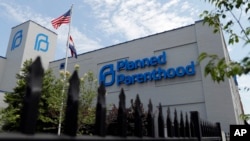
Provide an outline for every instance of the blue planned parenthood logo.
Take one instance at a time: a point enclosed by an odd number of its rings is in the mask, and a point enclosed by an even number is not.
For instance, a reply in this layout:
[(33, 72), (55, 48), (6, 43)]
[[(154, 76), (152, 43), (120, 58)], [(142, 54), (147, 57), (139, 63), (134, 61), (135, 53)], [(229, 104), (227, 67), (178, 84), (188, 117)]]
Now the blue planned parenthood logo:
[[(110, 65), (106, 65), (101, 69), (99, 75), (100, 73), (99, 80), (100, 78), (100, 82), (104, 82), (105, 87), (106, 86), (110, 86), (114, 84), (115, 80), (115, 73), (113, 64), (108, 64)], [(109, 82), (107, 82), (107, 80), (109, 76), (111, 77)]]
[(48, 36), (44, 34), (41, 33), (37, 35), (36, 38), (34, 49), (35, 50), (45, 52), (47, 52), (49, 47)]
[(12, 40), (11, 51), (20, 46), (21, 44), (23, 35), (21, 34), (23, 34), (23, 30), (18, 30), (20, 31), (17, 31)]
[[(195, 74), (195, 65), (194, 61), (192, 61), (186, 66), (179, 66), (176, 68), (162, 68), (161, 66), (167, 64), (166, 53), (164, 50), (161, 55), (157, 56), (153, 56), (148, 58), (139, 59), (132, 61), (126, 59), (117, 61), (116, 70), (114, 70), (114, 66), (113, 64), (109, 64), (104, 66), (100, 69), (99, 76), (99, 81), (100, 83), (104, 83), (105, 86), (111, 86), (115, 83), (115, 81), (118, 86), (122, 84), (131, 85), (137, 83), (145, 83), (151, 81), (159, 81), (163, 79), (172, 79), (176, 77), (184, 77), (185, 75), (190, 76)], [(129, 75), (124, 73), (124, 71), (128, 72), (142, 69), (147, 68), (149, 67), (153, 67), (155, 68), (151, 71), (135, 73), (133, 74), (129, 73)]]

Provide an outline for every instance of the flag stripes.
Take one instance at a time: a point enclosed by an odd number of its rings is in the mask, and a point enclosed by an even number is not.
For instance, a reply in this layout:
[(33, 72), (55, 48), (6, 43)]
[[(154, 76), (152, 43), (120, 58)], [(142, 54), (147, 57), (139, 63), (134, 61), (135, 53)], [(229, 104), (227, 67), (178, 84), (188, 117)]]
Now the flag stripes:
[(66, 24), (70, 22), (71, 15), (69, 14), (71, 14), (71, 10), (68, 10), (66, 13), (59, 17), (51, 21), (53, 27), (56, 29), (62, 25), (62, 24)]
[(73, 41), (73, 39), (70, 35), (69, 44), (69, 48), (71, 52), (71, 56), (73, 57), (73, 55), (76, 59), (77, 57), (77, 53), (75, 47), (75, 45)]

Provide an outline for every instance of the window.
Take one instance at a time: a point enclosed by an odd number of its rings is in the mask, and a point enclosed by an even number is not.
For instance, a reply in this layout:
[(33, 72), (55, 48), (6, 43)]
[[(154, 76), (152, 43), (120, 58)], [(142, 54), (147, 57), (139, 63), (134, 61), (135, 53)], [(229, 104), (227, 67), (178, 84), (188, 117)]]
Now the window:
[(65, 65), (65, 63), (61, 63), (60, 66), (60, 70), (64, 69)]

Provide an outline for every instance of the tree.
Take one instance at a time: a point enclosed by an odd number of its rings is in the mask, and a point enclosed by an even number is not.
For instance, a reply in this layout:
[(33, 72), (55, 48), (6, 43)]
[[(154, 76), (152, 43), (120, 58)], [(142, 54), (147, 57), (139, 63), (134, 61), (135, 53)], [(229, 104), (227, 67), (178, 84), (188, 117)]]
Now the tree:
[[(112, 135), (117, 136), (118, 134), (119, 129), (118, 122), (118, 107), (114, 104), (113, 103), (112, 108), (109, 112), (106, 120), (107, 126), (107, 133), (108, 135)], [(127, 119), (126, 124), (127, 122), (127, 136), (132, 136), (134, 135), (136, 131), (135, 130), (135, 122), (136, 106), (135, 108), (136, 103), (137, 102), (132, 99), (130, 100), (131, 104), (129, 108), (126, 108), (126, 113)], [(147, 122), (147, 115), (148, 113), (144, 110), (143, 105), (141, 102), (140, 106), (142, 122), (143, 131), (142, 132), (144, 136), (147, 136), (148, 134), (147, 129), (146, 127), (148, 123)]]
[[(80, 79), (80, 95), (78, 120), (78, 133), (81, 134), (90, 134), (94, 127), (95, 117), (95, 107), (93, 104), (93, 102), (96, 97), (98, 84), (97, 85), (97, 80), (94, 76), (94, 73), (91, 71), (89, 71), (83, 75)], [(79, 68), (79, 65), (75, 65), (75, 68), (78, 72)]]
[[(61, 107), (61, 100), (65, 100), (68, 87), (68, 83), (67, 82), (64, 88), (64, 72), (60, 72), (60, 78), (56, 78), (53, 74), (53, 70), (49, 69), (45, 71), (43, 78), (41, 96), (39, 104), (39, 113), (37, 123), (37, 127), (36, 132), (44, 132), (57, 133), (58, 128), (59, 118)], [(3, 131), (19, 131), (21, 110), (23, 105), (23, 98), (25, 94), (26, 81), (28, 74), (28, 67), (32, 64), (32, 59), (25, 61), (23, 66), (21, 69), (20, 73), (16, 75), (17, 80), (17, 84), (13, 91), (9, 93), (5, 93), (4, 101), (9, 105), (0, 111), (0, 121)], [(79, 109), (79, 133), (83, 132), (82, 128), (87, 124), (93, 124), (95, 120), (95, 108), (92, 103), (96, 95), (97, 85), (97, 79), (94, 78), (93, 72), (89, 71), (81, 78), (80, 88)], [(70, 77), (70, 73), (66, 71), (66, 82)], [(65, 111), (65, 105), (64, 103), (63, 111)]]
[[(215, 10), (210, 12), (205, 10), (201, 15), (202, 18), (204, 18), (204, 23), (206, 23), (210, 26), (214, 27), (214, 33), (219, 32), (221, 28), (222, 30), (229, 35), (228, 43), (233, 45), (242, 41), (248, 46), (250, 42), (250, 26), (244, 27), (241, 21), (244, 17), (246, 21), (250, 21), (249, 11), (250, 7), (250, 2), (247, 0), (234, 0), (230, 1), (224, 0), (207, 0), (215, 6)], [(218, 82), (223, 81), (225, 77), (230, 77), (238, 75), (248, 74), (250, 71), (250, 57), (245, 56), (242, 61), (238, 62), (232, 61), (226, 63), (225, 58), (220, 58), (214, 54), (211, 55), (204, 52), (199, 55), (198, 61), (200, 62), (206, 58), (210, 59), (208, 63), (205, 68), (205, 75), (210, 74), (213, 80)], [(237, 25), (240, 29), (240, 33), (233, 29)], [(240, 11), (238, 17), (236, 14), (236, 10)], [(220, 21), (224, 21), (224, 24), (221, 22)], [(227, 18), (231, 16), (233, 18)], [(241, 15), (244, 14), (244, 16)]]
[[(80, 92), (79, 96), (78, 127), (78, 134), (87, 134), (90, 132), (87, 130), (94, 130), (87, 127), (94, 125), (95, 117), (95, 108), (93, 104), (93, 102), (96, 96), (97, 86), (97, 79), (94, 77), (94, 73), (91, 71), (89, 71), (83, 75), (80, 79)], [(64, 113), (66, 106), (65, 102), (67, 97), (67, 93), (69, 85), (68, 81), (71, 76), (71, 73), (67, 71), (66, 72), (62, 71), (60, 71), (60, 77), (61, 78), (57, 79), (54, 77), (50, 77), (54, 79), (55, 79), (58, 84), (61, 84), (59, 85), (55, 85), (55, 90), (58, 90), (56, 95), (42, 95), (46, 97), (47, 97), (48, 102), (52, 104), (56, 109), (53, 113), (57, 115), (57, 119), (55, 122), (56, 125), (52, 127), (48, 127), (57, 130), (60, 116), (60, 110), (62, 113), (62, 125), (61, 129), (63, 132), (63, 123), (65, 114)], [(76, 64), (75, 66), (75, 70), (79, 71), (80, 66)], [(47, 118), (44, 115), (43, 118)], [(56, 98), (58, 100), (53, 100)], [(64, 104), (62, 105), (62, 100)], [(47, 88), (46, 86), (45, 89)], [(63, 91), (61, 90), (64, 89)], [(63, 105), (62, 109), (61, 108)]]
[[(215, 6), (215, 10), (210, 12), (206, 10), (200, 15), (204, 20), (204, 24), (206, 23), (214, 28), (214, 34), (221, 30), (225, 32), (225, 33), (229, 35), (228, 44), (230, 45), (234, 45), (241, 42), (244, 42), (244, 45), (248, 47), (250, 42), (250, 25), (249, 27), (250, 16), (249, 12), (250, 8), (250, 1), (248, 0), (205, 0)], [(198, 56), (198, 63), (209, 57), (209, 60), (205, 67), (205, 74), (206, 76), (210, 74), (211, 78), (215, 81), (219, 82), (224, 81), (225, 78), (235, 77), (237, 75), (242, 76), (240, 75), (249, 74), (250, 70), (250, 56), (244, 56), (242, 60), (237, 62), (235, 61), (226, 61), (225, 58), (221, 58), (214, 54), (210, 54), (203, 52)], [(245, 120), (249, 120), (250, 116), (249, 114), (240, 116)], [(235, 27), (240, 29), (240, 31), (235, 30)], [(248, 22), (247, 27), (243, 24)]]
[[(62, 83), (56, 79), (54, 75), (52, 74), (52, 70), (47, 70), (44, 75), (43, 77), (42, 88), (42, 92), (39, 105), (39, 114), (37, 124), (37, 131), (40, 132), (56, 132), (58, 121), (58, 103), (60, 102), (58, 98), (58, 94), (60, 94), (61, 86), (62, 88)], [(1, 118), (0, 118), (2, 126), (2, 130), (7, 131), (17, 131), (19, 130), (20, 122), (20, 117), (21, 111), (23, 104), (23, 98), (25, 94), (26, 82), (26, 81), (28, 74), (28, 67), (32, 64), (32, 59), (25, 61), (20, 73), (16, 75), (17, 80), (17, 84), (13, 91), (14, 92), (7, 93), (6, 92), (4, 101), (9, 105), (7, 107), (0, 112)]]

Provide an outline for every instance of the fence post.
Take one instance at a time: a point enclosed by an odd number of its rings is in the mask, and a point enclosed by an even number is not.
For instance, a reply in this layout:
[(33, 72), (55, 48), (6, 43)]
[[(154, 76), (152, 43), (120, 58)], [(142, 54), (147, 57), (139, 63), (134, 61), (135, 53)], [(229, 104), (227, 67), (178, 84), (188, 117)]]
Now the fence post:
[(65, 118), (65, 125), (64, 134), (72, 136), (76, 136), (77, 131), (78, 117), (79, 93), (79, 87), (80, 83), (77, 71), (74, 71), (74, 72), (69, 81), (70, 85), (68, 91), (67, 104)]
[(179, 137), (179, 125), (177, 113), (176, 109), (175, 108), (174, 115), (174, 135), (175, 137)]
[(137, 94), (135, 102), (135, 110), (134, 108), (135, 112), (135, 136), (140, 137), (142, 137), (143, 136), (142, 131), (143, 131), (142, 124), (142, 117), (141, 104), (140, 99), (138, 94)]
[(95, 127), (95, 133), (100, 136), (105, 136), (106, 134), (106, 102), (105, 97), (106, 91), (103, 83), (101, 83), (100, 87), (98, 89), (98, 93), (96, 109)]
[(222, 141), (222, 133), (221, 126), (219, 122), (216, 122), (216, 126), (218, 131), (217, 133), (217, 137), (218, 135), (221, 139), (221, 141)]
[(168, 106), (167, 113), (167, 124), (166, 122), (167, 126), (167, 131), (168, 137), (173, 137), (173, 133), (172, 122), (170, 110), (170, 109)]
[(184, 125), (183, 114), (181, 110), (180, 119), (180, 137), (185, 137), (185, 129)]
[(158, 121), (158, 136), (161, 137), (165, 137), (164, 134), (164, 120), (162, 112), (162, 107), (160, 102), (159, 106), (159, 110)]
[(151, 100), (151, 98), (149, 101), (148, 108), (147, 123), (148, 123), (147, 128), (148, 136), (151, 137), (155, 137), (155, 133), (154, 128), (155, 130), (154, 123), (154, 119), (153, 110), (153, 106)]
[(198, 139), (198, 141), (201, 141), (202, 136), (201, 132), (201, 128), (199, 114), (197, 111), (192, 111), (190, 112), (191, 114), (191, 123), (193, 123), (194, 127), (194, 132), (196, 136)]
[(188, 115), (186, 112), (185, 121), (185, 137), (191, 137), (190, 130), (190, 124), (188, 119)]
[(38, 106), (41, 94), (42, 88), (42, 80), (44, 72), (41, 62), (41, 61), (40, 57), (37, 57), (35, 61), (29, 66), (28, 71), (29, 73), (27, 77), (27, 83), (25, 95), (23, 101), (23, 107), (21, 115), (20, 128), (22, 133), (27, 134), (34, 134), (35, 132), (38, 114), (40, 114), (38, 112), (39, 106)]
[(207, 128), (207, 136), (210, 137), (212, 136), (212, 132), (211, 125), (207, 120), (206, 130)]
[(118, 134), (123, 137), (126, 137), (127, 133), (127, 120), (126, 109), (125, 96), (123, 88), (122, 87), (119, 97), (119, 106), (117, 119), (118, 123)]

